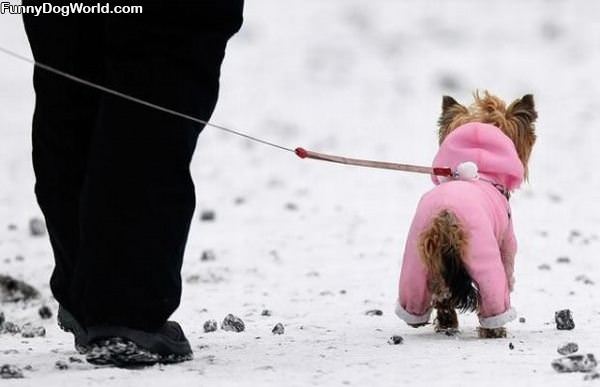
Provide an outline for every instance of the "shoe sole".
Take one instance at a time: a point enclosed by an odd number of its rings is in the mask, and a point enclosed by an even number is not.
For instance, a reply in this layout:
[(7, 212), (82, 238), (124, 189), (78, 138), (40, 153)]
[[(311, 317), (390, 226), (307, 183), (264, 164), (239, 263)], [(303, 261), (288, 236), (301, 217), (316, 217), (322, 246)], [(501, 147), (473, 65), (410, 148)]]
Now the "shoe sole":
[(111, 365), (123, 368), (135, 368), (151, 366), (158, 363), (163, 364), (173, 364), (194, 359), (192, 353), (180, 355), (171, 354), (167, 355), (163, 355), (152, 352), (139, 346), (132, 341), (125, 338), (117, 337), (113, 337), (97, 341), (91, 345), (86, 355), (86, 360), (90, 363), (96, 365)]

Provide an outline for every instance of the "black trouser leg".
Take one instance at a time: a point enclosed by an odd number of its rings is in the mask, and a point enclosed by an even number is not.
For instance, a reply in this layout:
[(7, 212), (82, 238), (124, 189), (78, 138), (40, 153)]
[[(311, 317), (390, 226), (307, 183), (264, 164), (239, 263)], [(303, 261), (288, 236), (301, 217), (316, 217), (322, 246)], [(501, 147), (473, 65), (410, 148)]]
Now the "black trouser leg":
[[(188, 169), (201, 125), (104, 94), (100, 101), (98, 118), (92, 137), (87, 172), (81, 196), (80, 241), (80, 261), (75, 274), (78, 303), (83, 306), (86, 326), (103, 324), (120, 325), (147, 330), (158, 329), (179, 305), (181, 291), (180, 273), (185, 245), (195, 202), (194, 187)], [(218, 6), (200, 2), (176, 9), (175, 3), (169, 2), (169, 7), (153, 8), (147, 5), (142, 16), (107, 16), (105, 43), (106, 85), (137, 97), (207, 120), (213, 111), (217, 99), (220, 69), (227, 40), (239, 28), (241, 21), (241, 2), (220, 1)], [(226, 3), (239, 5), (235, 7), (222, 7)]]
[[(36, 183), (35, 189), (37, 198), (45, 217), (55, 257), (55, 267), (51, 280), (51, 288), (56, 299), (76, 315), (80, 314), (71, 297), (71, 287), (74, 270), (78, 263), (79, 227), (79, 198), (86, 167), (90, 135), (96, 121), (99, 94), (95, 91), (36, 68), (34, 72), (34, 84), (36, 99), (32, 136), (32, 152)], [(24, 19), (26, 30), (35, 59), (86, 79), (102, 83), (103, 67), (100, 52), (102, 29), (102, 16), (74, 16), (67, 18), (49, 15), (36, 17), (27, 15)]]

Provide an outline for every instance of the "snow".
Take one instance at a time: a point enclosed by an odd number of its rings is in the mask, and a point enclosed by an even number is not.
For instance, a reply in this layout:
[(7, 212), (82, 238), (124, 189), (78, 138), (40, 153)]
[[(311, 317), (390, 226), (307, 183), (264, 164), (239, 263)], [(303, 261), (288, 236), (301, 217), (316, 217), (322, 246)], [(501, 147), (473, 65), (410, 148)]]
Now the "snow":
[[(436, 151), (436, 123), (444, 93), (468, 104), (475, 89), (487, 89), (508, 100), (533, 92), (539, 113), (538, 140), (530, 165), (530, 181), (511, 200), (519, 245), (513, 303), (525, 323), (511, 322), (508, 339), (480, 340), (476, 334), (477, 321), (474, 315), (460, 315), (462, 334), (454, 338), (434, 333), (432, 327), (410, 329), (392, 314), (404, 240), (418, 198), (432, 185), (426, 176), (343, 166), (298, 159), (293, 154), (255, 144), (209, 128), (202, 134), (193, 163), (198, 203), (183, 270), (184, 292), (181, 307), (172, 317), (182, 323), (195, 350), (195, 361), (141, 370), (102, 368), (67, 361), (75, 353), (70, 336), (59, 331), (54, 318), (42, 321), (36, 313), (40, 304), (0, 304), (8, 320), (45, 326), (47, 333), (42, 339), (0, 334), (0, 364), (31, 365), (23, 380), (2, 380), (2, 386), (114, 386), (143, 385), (147, 387), (196, 383), (212, 386), (304, 386), (309, 385), (414, 386), (562, 386), (589, 385), (582, 374), (557, 374), (550, 365), (564, 341), (579, 343), (579, 354), (600, 353), (597, 337), (600, 328), (599, 267), (600, 183), (597, 172), (600, 116), (598, 69), (600, 65), (600, 3), (552, 0), (521, 2), (340, 0), (295, 2), (247, 0), (244, 28), (230, 43), (223, 68), (221, 98), (212, 120), (285, 145), (351, 156), (427, 165)], [(56, 313), (47, 282), (53, 265), (48, 239), (29, 236), (29, 219), (40, 214), (34, 199), (29, 137), (34, 96), (31, 84), (31, 66), (0, 55), (0, 271), (36, 285)], [(30, 55), (19, 16), (0, 15), (0, 45)], [(203, 333), (203, 323), (211, 318), (220, 322), (229, 312), (244, 319), (246, 331)], [(556, 331), (553, 312), (571, 308), (577, 326), (572, 331)], [(214, 222), (199, 221), (202, 210), (215, 210)], [(271, 328), (280, 322), (286, 327), (284, 335), (272, 335)], [(214, 250), (215, 261), (201, 261), (204, 250)], [(393, 334), (404, 337), (402, 345), (387, 344)], [(56, 361), (69, 362), (69, 370), (57, 370)], [(367, 316), (366, 310), (381, 309), (383, 316)], [(272, 316), (261, 316), (262, 309), (272, 310)]]

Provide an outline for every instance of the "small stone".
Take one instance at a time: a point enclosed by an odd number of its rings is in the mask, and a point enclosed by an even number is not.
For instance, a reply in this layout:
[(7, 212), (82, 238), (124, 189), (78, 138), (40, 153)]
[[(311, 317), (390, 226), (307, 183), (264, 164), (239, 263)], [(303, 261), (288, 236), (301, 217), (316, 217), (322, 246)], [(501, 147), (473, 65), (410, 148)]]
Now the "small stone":
[(447, 74), (441, 74), (438, 78), (438, 84), (441, 90), (448, 92), (456, 92), (461, 88), (460, 82), (454, 74), (450, 74), (446, 73)]
[(218, 324), (216, 320), (211, 320), (213, 319), (209, 320), (208, 320), (204, 323), (203, 328), (205, 333), (208, 333), (216, 331), (218, 328)]
[(558, 330), (571, 330), (575, 328), (575, 324), (572, 316), (572, 312), (568, 309), (555, 312), (555, 318), (556, 326)]
[(39, 316), (43, 319), (49, 319), (53, 316), (53, 312), (52, 311), (48, 306), (44, 305), (40, 307), (38, 311)]
[(295, 203), (289, 202), (287, 204), (286, 202), (285, 208), (290, 211), (296, 211), (298, 210), (298, 206)]
[(16, 255), (15, 258), (15, 260), (19, 262), (23, 262), (25, 260), (24, 256), (20, 255)]
[(538, 266), (539, 271), (540, 270), (547, 271), (551, 270), (551, 268), (549, 264), (542, 264)]
[(600, 373), (596, 372), (592, 372), (594, 373), (587, 374), (584, 378), (585, 381), (588, 381), (600, 379)]
[(578, 351), (579, 348), (577, 343), (571, 342), (567, 343), (565, 343), (561, 345), (557, 348), (557, 352), (562, 355), (569, 355), (574, 353)]
[(15, 379), (24, 378), (24, 376), (22, 370), (18, 367), (14, 365), (5, 364), (0, 367), (0, 378), (3, 379)]
[(509, 348), (510, 350), (514, 350), (514, 348), (515, 348), (513, 343), (511, 341), (509, 344)]
[(29, 301), (27, 300), (38, 298), (40, 295), (39, 291), (32, 286), (24, 282), (7, 275), (0, 275), (0, 302), (10, 302)]
[(206, 262), (211, 261), (215, 261), (216, 259), (216, 255), (213, 250), (204, 250), (202, 253), (201, 257), (201, 261)]
[(403, 343), (403, 339), (402, 337), (398, 335), (393, 335), (395, 336), (391, 336), (389, 340), (386, 342), (391, 345), (398, 345)]
[(554, 369), (559, 373), (572, 372), (590, 372), (594, 370), (597, 366), (597, 362), (593, 354), (588, 354), (584, 355), (572, 355), (553, 360), (551, 364)]
[(340, 290), (339, 293), (343, 295), (347, 294), (347, 291), (344, 289)]
[(75, 363), (83, 363), (83, 360), (79, 358), (74, 356), (70, 356), (68, 360), (70, 361), (68, 362)]
[(38, 218), (32, 218), (29, 222), (29, 227), (30, 235), (36, 237), (40, 237), (46, 235), (46, 227), (45, 223), (42, 219)]
[(272, 315), (272, 311), (267, 309), (265, 309), (261, 312), (261, 316), (270, 316)]
[(16, 334), (20, 333), (21, 329), (18, 325), (14, 323), (9, 321), (6, 321), (2, 324), (1, 329), (1, 333)]
[(374, 310), (369, 310), (364, 313), (368, 316), (382, 316), (383, 314), (383, 312), (381, 310), (377, 309), (372, 309)]
[(234, 204), (237, 205), (241, 205), (245, 203), (246, 201), (247, 200), (243, 197), (236, 197), (234, 201)]
[(7, 227), (9, 231), (13, 231), (17, 230), (17, 225), (15, 224), (9, 224)]
[(281, 335), (284, 334), (285, 330), (285, 329), (282, 323), (277, 323), (272, 330), (272, 333), (277, 335)]
[(223, 321), (220, 328), (226, 331), (241, 332), (245, 330), (245, 325), (242, 319), (231, 314), (228, 314)]
[(55, 368), (59, 370), (65, 370), (69, 369), (69, 366), (65, 361), (61, 360), (57, 360), (55, 364)]
[(565, 256), (560, 256), (562, 257), (558, 257), (556, 260), (557, 263), (570, 263), (571, 261), (569, 257)]
[(30, 323), (25, 323), (21, 328), (21, 333), (22, 337), (26, 338), (41, 337), (45, 336), (46, 334), (45, 328), (41, 326), (35, 326)]
[(518, 319), (519, 323), (524, 323), (526, 322), (526, 318), (525, 317), (521, 317)]
[(211, 222), (215, 220), (216, 219), (216, 215), (215, 211), (211, 210), (205, 210), (203, 211), (202, 211), (200, 216), (200, 220), (204, 222)]
[(574, 279), (578, 282), (581, 282), (585, 284), (586, 285), (593, 285), (595, 284), (594, 281), (585, 275), (579, 275)]
[(0, 326), (1, 328), (4, 323), (5, 321), (5, 316), (3, 312), (0, 312)]

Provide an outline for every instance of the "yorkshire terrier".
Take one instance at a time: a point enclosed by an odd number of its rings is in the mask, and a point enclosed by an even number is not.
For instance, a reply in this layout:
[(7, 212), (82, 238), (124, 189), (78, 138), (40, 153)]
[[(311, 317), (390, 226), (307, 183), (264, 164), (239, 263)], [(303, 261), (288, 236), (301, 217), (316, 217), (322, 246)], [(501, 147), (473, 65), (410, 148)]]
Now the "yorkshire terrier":
[(476, 91), (473, 105), (465, 107), (449, 96), (443, 96), (441, 116), (438, 121), (440, 147), (433, 163), (433, 167), (450, 167), (453, 172), (451, 177), (431, 177), (436, 186), (421, 198), (407, 238), (399, 285), (399, 293), (396, 314), (414, 328), (428, 324), (432, 309), (436, 308), (435, 331), (450, 334), (458, 331), (458, 320), (456, 310), (477, 312), (480, 324), (478, 331), (481, 338), (506, 337), (505, 324), (517, 316), (510, 304), (510, 297), (514, 284), (514, 259), (517, 248), (512, 222), (509, 201), (510, 195), (528, 176), (528, 162), (536, 137), (534, 123), (537, 117), (533, 96), (528, 94), (506, 106), (502, 100), (486, 91), (482, 96)]

